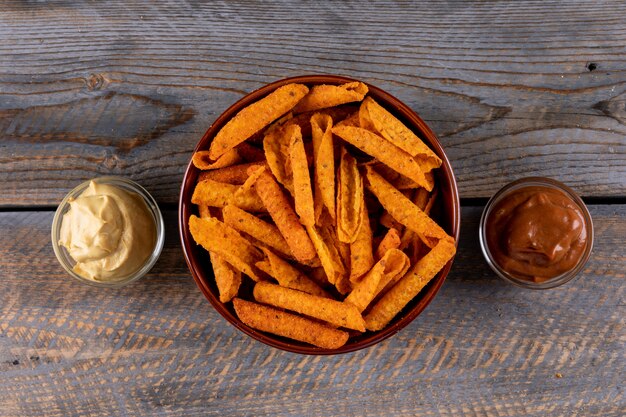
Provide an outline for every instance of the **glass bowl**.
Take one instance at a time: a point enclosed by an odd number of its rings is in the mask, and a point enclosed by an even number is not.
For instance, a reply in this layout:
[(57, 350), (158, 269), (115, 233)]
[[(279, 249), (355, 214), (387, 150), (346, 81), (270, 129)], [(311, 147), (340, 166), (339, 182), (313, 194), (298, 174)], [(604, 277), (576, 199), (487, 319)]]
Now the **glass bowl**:
[[(231, 303), (224, 304), (220, 302), (211, 265), (207, 252), (196, 244), (189, 230), (188, 221), (191, 214), (197, 214), (197, 207), (190, 201), (200, 172), (190, 160), (186, 170), (180, 194), (179, 209), (179, 227), (182, 247), (188, 266), (197, 285), (216, 311), (239, 330), (267, 345), (295, 353), (317, 355), (331, 355), (355, 351), (374, 345), (395, 334), (416, 318), (434, 298), (441, 287), (451, 267), (453, 259), (449, 261), (444, 267), (386, 328), (376, 332), (367, 332), (351, 339), (339, 349), (324, 349), (256, 330), (244, 324), (236, 315)], [(422, 139), (443, 161), (442, 166), (436, 170), (436, 178), (439, 195), (434, 210), (436, 219), (445, 231), (458, 241), (461, 217), (459, 196), (455, 177), (450, 163), (436, 135), (422, 119), (408, 106), (386, 92), (368, 83), (369, 95), (419, 135)], [(346, 77), (330, 75), (307, 75), (279, 80), (267, 85), (245, 96), (235, 103), (217, 118), (199, 141), (194, 152), (208, 149), (216, 133), (240, 110), (282, 86), (291, 83), (301, 83), (310, 87), (319, 84), (340, 84), (357, 81)]]
[[(135, 182), (125, 178), (112, 176), (105, 176), (82, 182), (67, 194), (58, 207), (53, 218), (51, 233), (52, 246), (58, 261), (67, 273), (79, 281), (86, 284), (99, 287), (120, 287), (137, 280), (147, 274), (156, 262), (162, 250), (164, 243), (164, 222), (161, 213), (155, 200), (145, 189)], [(70, 208), (69, 202), (79, 196), (89, 185), (91, 181), (98, 183), (111, 185), (141, 196), (154, 220), (156, 235), (155, 244), (151, 254), (140, 268), (126, 276), (118, 277), (114, 280), (102, 281), (91, 280), (76, 273), (73, 268), (76, 263), (64, 246), (59, 245), (61, 227), (63, 216)]]
[[(592, 250), (594, 237), (592, 218), (586, 206), (580, 197), (570, 188), (561, 182), (546, 177), (529, 177), (514, 181), (506, 185), (501, 189), (489, 200), (484, 209), (479, 223), (479, 237), (481, 249), (486, 261), (494, 272), (501, 278), (508, 282), (523, 288), (534, 289), (550, 289), (567, 283), (579, 274), (588, 260)], [(585, 248), (578, 261), (573, 268), (561, 274), (548, 279), (542, 282), (536, 282), (517, 277), (504, 269), (495, 261), (488, 244), (486, 223), (493, 208), (505, 197), (516, 191), (526, 188), (536, 186), (552, 188), (563, 192), (579, 208), (584, 220), (587, 235)]]

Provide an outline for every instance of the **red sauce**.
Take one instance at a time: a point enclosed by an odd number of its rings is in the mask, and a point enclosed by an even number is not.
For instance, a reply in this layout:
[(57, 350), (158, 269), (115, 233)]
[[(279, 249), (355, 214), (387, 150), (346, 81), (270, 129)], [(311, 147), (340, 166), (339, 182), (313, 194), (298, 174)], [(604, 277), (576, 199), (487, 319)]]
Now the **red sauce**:
[(501, 268), (517, 278), (537, 282), (542, 282), (572, 270), (578, 263), (585, 250), (587, 237), (585, 222), (581, 209), (567, 194), (554, 188), (542, 186), (530, 186), (511, 192), (496, 204), (486, 220), (486, 236), (489, 249), (496, 264)]

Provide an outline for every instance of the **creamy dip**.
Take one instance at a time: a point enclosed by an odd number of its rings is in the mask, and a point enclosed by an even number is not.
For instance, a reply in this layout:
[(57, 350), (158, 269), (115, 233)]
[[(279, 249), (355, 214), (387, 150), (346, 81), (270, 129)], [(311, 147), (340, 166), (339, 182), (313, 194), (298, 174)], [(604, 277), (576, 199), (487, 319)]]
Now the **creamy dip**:
[(137, 194), (114, 186), (91, 181), (87, 189), (76, 198), (69, 201), (70, 209), (63, 215), (59, 245), (66, 247), (70, 255), (76, 263), (73, 269), (78, 274), (85, 278), (97, 281), (117, 281), (133, 273), (143, 266), (154, 249), (156, 238), (156, 224), (143, 198)]

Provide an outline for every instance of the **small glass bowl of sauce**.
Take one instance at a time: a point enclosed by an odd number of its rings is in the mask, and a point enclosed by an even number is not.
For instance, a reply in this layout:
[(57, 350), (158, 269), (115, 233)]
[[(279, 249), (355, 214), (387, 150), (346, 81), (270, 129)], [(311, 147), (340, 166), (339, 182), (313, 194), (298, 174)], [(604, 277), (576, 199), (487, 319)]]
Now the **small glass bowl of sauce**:
[(164, 244), (164, 221), (156, 202), (150, 194), (136, 182), (121, 177), (105, 176), (81, 183), (68, 193), (57, 209), (52, 223), (51, 236), (53, 249), (58, 260), (67, 273), (81, 282), (97, 287), (120, 287), (136, 280), (147, 274), (159, 257)]
[(511, 283), (525, 288), (536, 289), (554, 288), (571, 280), (582, 270), (592, 251), (594, 234), (592, 220), (588, 210), (581, 198), (569, 187), (553, 179), (540, 177), (530, 177), (514, 181), (501, 189), (488, 201), (481, 218), (479, 230), (480, 245), (484, 256), (490, 266), (498, 276)]

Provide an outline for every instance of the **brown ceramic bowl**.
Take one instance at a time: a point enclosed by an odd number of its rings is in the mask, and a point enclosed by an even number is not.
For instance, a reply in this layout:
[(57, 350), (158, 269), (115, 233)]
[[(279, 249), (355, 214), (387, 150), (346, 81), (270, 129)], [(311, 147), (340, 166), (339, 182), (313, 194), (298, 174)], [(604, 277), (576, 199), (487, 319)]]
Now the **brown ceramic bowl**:
[[(367, 332), (357, 337), (351, 337), (347, 344), (338, 349), (324, 349), (255, 330), (242, 323), (235, 314), (232, 303), (222, 304), (219, 300), (211, 266), (206, 251), (195, 243), (188, 228), (188, 220), (191, 214), (197, 214), (197, 207), (191, 203), (191, 197), (200, 171), (189, 161), (181, 189), (179, 205), (179, 227), (182, 246), (188, 266), (198, 286), (215, 309), (227, 320), (240, 330), (257, 340), (274, 347), (296, 353), (322, 355), (345, 353), (371, 346), (393, 335), (417, 317), (432, 300), (442, 285), (451, 267), (452, 259), (406, 308), (383, 330), (376, 332)], [(417, 114), (399, 100), (380, 89), (368, 84), (370, 96), (417, 133), (443, 161), (442, 167), (436, 170), (436, 183), (439, 190), (439, 197), (432, 211), (432, 215), (443, 228), (458, 241), (460, 226), (460, 205), (456, 181), (450, 164), (435, 134)], [(208, 149), (211, 141), (222, 126), (243, 108), (265, 96), (279, 87), (289, 83), (302, 83), (310, 86), (318, 84), (341, 84), (355, 80), (346, 77), (327, 75), (312, 75), (289, 78), (271, 83), (247, 95), (235, 103), (216, 119), (196, 146), (195, 151)]]

